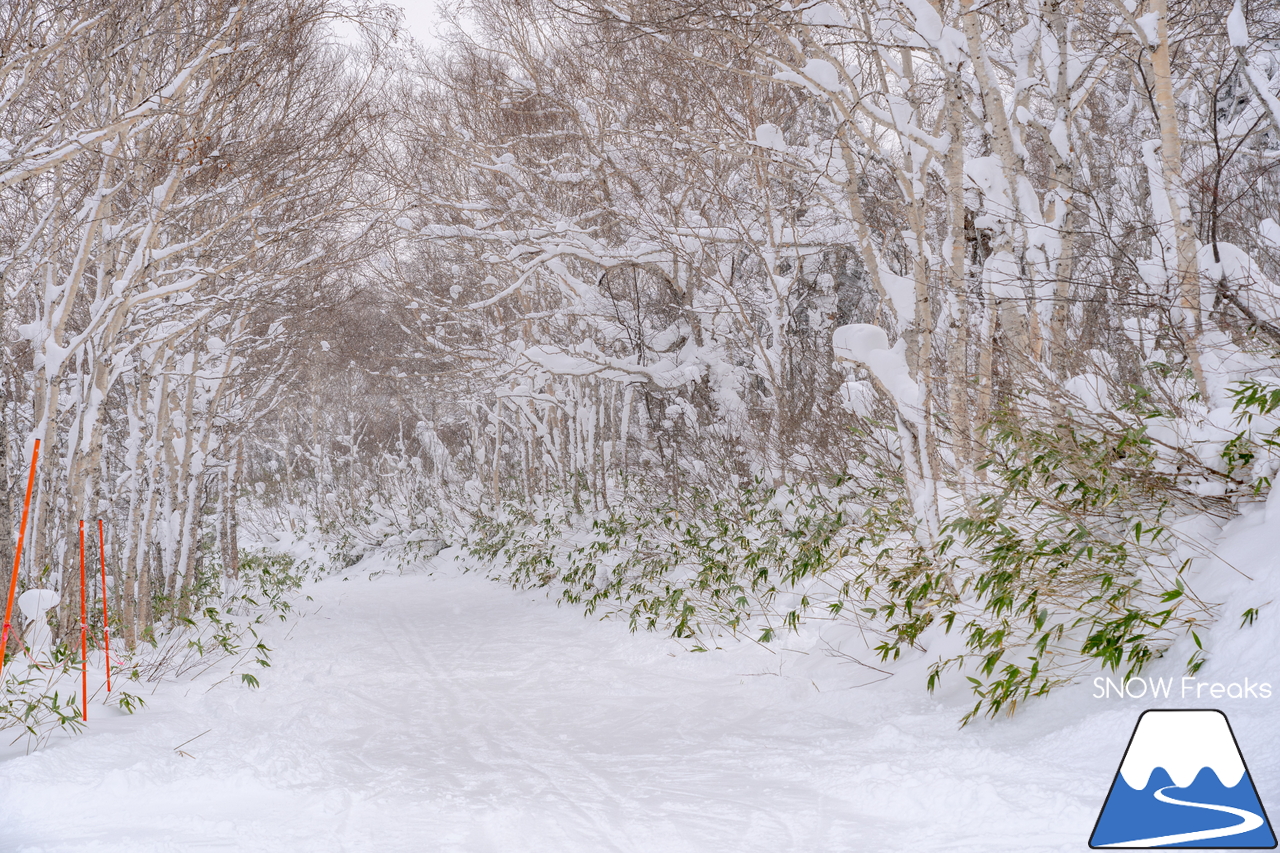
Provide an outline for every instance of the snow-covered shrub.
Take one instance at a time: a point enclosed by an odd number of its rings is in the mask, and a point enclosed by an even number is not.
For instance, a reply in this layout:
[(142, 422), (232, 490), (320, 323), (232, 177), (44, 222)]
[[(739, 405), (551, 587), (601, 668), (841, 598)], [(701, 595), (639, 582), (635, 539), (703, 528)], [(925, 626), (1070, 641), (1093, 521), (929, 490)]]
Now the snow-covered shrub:
[[(933, 665), (928, 683), (932, 690), (946, 670), (957, 669), (968, 677), (979, 700), (965, 720), (982, 713), (1012, 712), (1023, 699), (1043, 694), (1100, 666), (1132, 677), (1184, 635), (1197, 628), (1213, 620), (1212, 606), (1196, 597), (1184, 574), (1204, 548), (1190, 528), (1234, 513), (1229, 500), (1193, 486), (1222, 473), (1206, 467), (1166, 465), (1168, 452), (1148, 435), (1147, 423), (1160, 414), (1144, 407), (1141, 393), (1126, 410), (1090, 417), (1070, 415), (1055, 424), (1038, 423), (1009, 408), (997, 415), (988, 433), (988, 452), (981, 466), (988, 478), (961, 510), (945, 518), (935, 555), (920, 555), (919, 564), (879, 568), (869, 577), (897, 593), (884, 606), (894, 640), (879, 647), (883, 657), (892, 658), (934, 624), (963, 635), (964, 651)], [(1198, 651), (1186, 664), (1193, 673), (1204, 660)]]
[[(271, 619), (289, 619), (294, 607), (289, 599), (311, 572), (311, 566), (284, 555), (261, 552), (242, 552), (238, 565), (238, 578), (224, 578), (220, 567), (210, 567), (187, 592), (190, 596), (190, 616), (175, 617), (168, 625), (151, 625), (133, 651), (116, 644), (111, 649), (113, 688), (108, 702), (130, 714), (146, 703), (126, 686), (177, 677), (194, 677), (223, 662), (230, 678), (237, 674), (246, 685), (258, 686), (258, 678), (244, 667), (269, 667), (271, 649), (260, 639), (256, 627)], [(19, 739), (27, 736), (35, 747), (60, 730), (75, 733), (82, 731), (80, 683), (81, 661), (77, 637), (75, 642), (61, 641), (36, 659), (21, 654), (7, 662), (0, 684), (0, 731)], [(89, 631), (91, 703), (96, 703), (106, 690), (100, 679), (103, 663), (100, 628)], [(174, 612), (167, 602), (156, 602), (157, 611)]]
[(261, 552), (241, 552), (236, 578), (227, 578), (217, 569), (202, 573), (192, 591), (191, 615), (175, 619), (171, 626), (143, 633), (144, 642), (122, 664), (122, 669), (134, 680), (155, 681), (163, 677), (182, 676), (197, 670), (202, 671), (227, 658), (235, 658), (235, 665), (251, 662), (263, 667), (270, 666), (270, 649), (261, 641), (255, 627), (271, 619), (287, 620), (293, 608), (289, 598), (309, 576), (311, 567), (286, 555)]
[[(556, 588), (560, 600), (596, 613), (626, 618), (634, 629), (660, 630), (704, 648), (714, 636), (727, 632), (764, 641), (816, 619), (856, 620), (883, 660), (894, 662), (908, 647), (926, 653), (944, 632), (960, 635), (963, 651), (935, 660), (926, 686), (934, 689), (947, 671), (967, 676), (979, 698), (965, 720), (1014, 710), (1023, 702), (1104, 667), (1133, 677), (1185, 635), (1201, 645), (1195, 629), (1214, 620), (1213, 606), (1196, 596), (1188, 569), (1238, 497), (1252, 495), (1258, 484), (1240, 478), (1254, 446), (1276, 438), (1257, 429), (1226, 441), (1216, 432), (1200, 444), (1168, 444), (1169, 430), (1186, 428), (1187, 412), (1161, 410), (1154, 401), (1170, 399), (1135, 386), (1125, 405), (1088, 408), (1069, 395), (1046, 407), (1045, 397), (1023, 392), (1007, 399), (984, 434), (980, 479), (950, 496), (936, 541), (925, 539), (902, 472), (888, 456), (866, 457), (861, 476), (841, 478), (830, 485), (692, 485), (675, 497), (633, 484), (606, 511), (578, 512), (570, 498), (540, 501), (533, 510), (517, 501), (477, 517), (467, 545), (472, 554), (493, 561), (495, 573), (515, 585)], [(1261, 417), (1270, 398), (1242, 389), (1241, 402)], [(1192, 673), (1204, 662), (1202, 650), (1185, 663)]]
[[(28, 748), (35, 748), (60, 731), (73, 734), (83, 731), (81, 684), (81, 660), (77, 649), (61, 642), (44, 653), (33, 657), (22, 654), (7, 659), (3, 677), (0, 681), (0, 737), (12, 736), (11, 745), (26, 738)], [(141, 697), (122, 689), (114, 689), (108, 702), (129, 714), (146, 705)], [(90, 643), (91, 657), (98, 657), (97, 643)], [(97, 685), (91, 698), (96, 701), (102, 685)], [(101, 666), (100, 658), (90, 666)]]
[(25, 736), (37, 744), (54, 732), (63, 729), (73, 733), (83, 730), (79, 695), (72, 683), (76, 674), (72, 672), (74, 662), (67, 656), (65, 647), (58, 647), (48, 661), (40, 662), (21, 660), (10, 661), (0, 686), (0, 731), (12, 734), (14, 744)]
[(619, 505), (590, 519), (561, 508), (534, 513), (507, 506), (500, 517), (479, 519), (467, 549), (474, 555), (494, 561), (503, 578), (517, 585), (558, 587), (561, 601), (582, 606), (588, 612), (626, 617), (633, 629), (662, 630), (700, 645), (711, 637), (728, 632), (769, 642), (782, 630), (797, 630), (806, 619), (839, 617), (849, 607), (854, 587), (849, 558), (867, 537), (858, 521), (865, 513), (868, 491), (847, 478), (827, 487), (768, 487), (758, 481), (718, 492), (703, 487), (690, 489), (677, 499), (634, 491)]
[(1280, 470), (1280, 417), (1276, 414), (1280, 406), (1280, 385), (1251, 378), (1237, 384), (1230, 390), (1234, 400), (1235, 426), (1241, 427), (1234, 437), (1224, 443), (1221, 453), (1227, 473), (1238, 478), (1256, 494), (1269, 493)]

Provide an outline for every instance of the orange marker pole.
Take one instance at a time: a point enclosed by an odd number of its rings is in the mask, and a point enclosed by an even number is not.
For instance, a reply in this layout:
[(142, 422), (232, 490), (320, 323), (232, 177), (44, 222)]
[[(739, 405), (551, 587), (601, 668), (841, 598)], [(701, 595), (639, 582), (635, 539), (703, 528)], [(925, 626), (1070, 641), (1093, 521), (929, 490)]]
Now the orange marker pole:
[(80, 580), (80, 623), (82, 654), (82, 719), (87, 721), (87, 590), (84, 552), (85, 542), (84, 522), (82, 519), (79, 523), (79, 558)]
[(15, 593), (18, 580), (20, 561), (24, 543), (30, 505), (36, 473), (40, 444), (40, 439), (35, 439), (33, 452), (20, 527), (9, 587), (2, 632), (0, 630), (0, 672), (2, 672), (11, 626), (11, 619)]
[(103, 520), (99, 519), (98, 524), (102, 587), (103, 623), (103, 635), (105, 656), (106, 686), (108, 695), (111, 691), (111, 674), (109, 644), (109, 618), (107, 580), (105, 560), (105, 541)]

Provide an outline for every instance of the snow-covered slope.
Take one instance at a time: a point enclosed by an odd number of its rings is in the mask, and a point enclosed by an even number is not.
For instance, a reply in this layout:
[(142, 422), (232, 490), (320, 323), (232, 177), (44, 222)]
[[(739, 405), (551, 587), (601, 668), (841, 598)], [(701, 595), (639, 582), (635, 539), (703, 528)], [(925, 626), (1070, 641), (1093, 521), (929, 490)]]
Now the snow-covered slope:
[[(670, 641), (554, 606), (539, 593), (517, 592), (456, 570), (447, 551), (433, 563), (434, 574), (368, 576), (382, 567), (368, 563), (310, 589), (312, 613), (266, 641), (278, 651), (260, 690), (208, 680), (164, 686), (136, 717), (94, 718), (89, 733), (26, 756), (11, 748), (0, 768), (0, 851), (18, 853), (153, 853), (190, 850), (415, 853), (423, 851), (649, 851), (703, 853), (766, 851), (1082, 851), (1140, 713), (1148, 707), (1221, 707), (1228, 715), (1264, 805), (1280, 802), (1280, 746), (1274, 733), (1278, 700), (1096, 700), (1089, 682), (1029, 704), (1014, 718), (956, 728), (971, 701), (963, 679), (953, 678), (932, 698), (922, 690), (923, 657), (892, 679), (825, 648), (811, 633), (770, 650), (750, 644), (703, 654), (674, 654)], [(1235, 617), (1204, 637), (1213, 654), (1198, 678), (1221, 683), (1244, 677), (1280, 685), (1272, 656), (1280, 638), (1273, 609), (1280, 535), (1258, 515), (1234, 522), (1221, 556), (1258, 579), (1251, 583), (1210, 566), (1210, 576), (1231, 608), (1262, 605), (1255, 625), (1238, 631)], [(1153, 674), (1181, 676), (1179, 660), (1172, 654)]]

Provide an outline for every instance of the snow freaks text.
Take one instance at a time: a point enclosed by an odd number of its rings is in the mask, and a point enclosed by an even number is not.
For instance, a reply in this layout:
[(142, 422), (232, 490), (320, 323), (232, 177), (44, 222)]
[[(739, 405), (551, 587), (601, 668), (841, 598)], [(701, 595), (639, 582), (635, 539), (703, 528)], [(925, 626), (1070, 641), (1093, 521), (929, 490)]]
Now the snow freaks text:
[(1136, 677), (1125, 679), (1115, 679), (1101, 676), (1093, 679), (1093, 699), (1271, 699), (1273, 686), (1268, 682), (1257, 682), (1247, 679), (1227, 683), (1203, 681), (1190, 676), (1179, 678)]

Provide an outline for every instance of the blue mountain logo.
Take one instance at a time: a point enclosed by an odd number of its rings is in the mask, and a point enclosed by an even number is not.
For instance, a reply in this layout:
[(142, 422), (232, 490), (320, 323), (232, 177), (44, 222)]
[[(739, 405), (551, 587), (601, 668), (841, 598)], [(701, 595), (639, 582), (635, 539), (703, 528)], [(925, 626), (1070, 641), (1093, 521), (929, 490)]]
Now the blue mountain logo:
[(1091, 837), (1090, 848), (1147, 848), (1274, 849), (1278, 844), (1225, 714), (1215, 710), (1148, 710), (1140, 716)]

